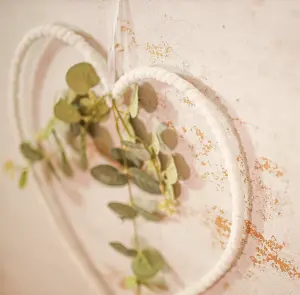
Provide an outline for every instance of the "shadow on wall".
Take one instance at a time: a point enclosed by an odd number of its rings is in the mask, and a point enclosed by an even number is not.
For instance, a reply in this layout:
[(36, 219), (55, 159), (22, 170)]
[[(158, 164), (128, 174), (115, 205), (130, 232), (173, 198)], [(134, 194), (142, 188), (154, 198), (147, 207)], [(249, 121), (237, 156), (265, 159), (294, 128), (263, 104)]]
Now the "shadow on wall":
[(261, 200), (265, 200), (264, 196), (265, 192), (258, 184), (261, 177), (261, 173), (255, 169), (255, 161), (256, 157), (254, 148), (249, 135), (245, 127), (240, 122), (234, 121), (231, 119), (238, 117), (233, 108), (214, 90), (207, 85), (202, 81), (189, 75), (183, 75), (181, 76), (194, 85), (204, 96), (215, 104), (226, 118), (239, 143), (241, 154), (239, 161), (242, 165), (241, 170), (241, 176), (243, 177), (245, 184), (248, 184), (248, 194), (245, 198), (246, 210), (245, 214), (244, 235), (243, 245), (241, 245), (240, 254), (237, 258), (236, 265), (233, 265), (232, 269), (217, 283), (209, 290), (204, 295), (219, 295), (235, 281), (240, 279), (242, 275), (246, 275), (247, 271), (252, 264), (250, 257), (256, 252), (258, 241), (253, 239), (249, 240), (249, 223), (254, 224), (259, 231), (263, 233), (264, 229), (264, 222), (256, 212), (263, 210), (264, 204)]

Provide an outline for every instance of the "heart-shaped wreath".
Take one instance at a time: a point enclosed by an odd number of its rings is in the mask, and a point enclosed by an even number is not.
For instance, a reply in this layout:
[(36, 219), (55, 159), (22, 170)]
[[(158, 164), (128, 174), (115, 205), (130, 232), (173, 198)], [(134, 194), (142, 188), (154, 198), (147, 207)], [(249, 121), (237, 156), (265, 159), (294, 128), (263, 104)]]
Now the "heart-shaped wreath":
[[(178, 295), (195, 295), (207, 289), (229, 269), (235, 260), (241, 244), (244, 210), (244, 195), (243, 184), (230, 140), (234, 137), (232, 133), (228, 133), (218, 119), (218, 108), (208, 100), (192, 85), (177, 75), (160, 68), (148, 67), (135, 69), (122, 76), (109, 92), (104, 75), (98, 75), (99, 58), (97, 53), (82, 37), (63, 27), (52, 25), (36, 29), (28, 34), (18, 48), (12, 65), (12, 87), (11, 100), (14, 104), (13, 109), (18, 132), (21, 139), (20, 150), (25, 160), (25, 166), (8, 161), (4, 167), (10, 174), (19, 173), (19, 185), (21, 189), (26, 186), (29, 174), (34, 166), (43, 162), (57, 179), (61, 179), (61, 172), (67, 177), (72, 177), (73, 170), (68, 153), (69, 148), (78, 151), (81, 168), (88, 171), (95, 179), (103, 184), (116, 187), (128, 186), (128, 203), (111, 202), (107, 205), (120, 219), (133, 222), (134, 247), (125, 246), (120, 241), (113, 241), (109, 244), (118, 252), (130, 258), (132, 274), (124, 280), (127, 288), (136, 290), (136, 294), (141, 294), (143, 286), (155, 290), (164, 290), (168, 288), (160, 272), (169, 266), (162, 254), (156, 249), (152, 247), (143, 248), (140, 244), (136, 220), (138, 216), (153, 222), (158, 222), (177, 212), (180, 205), (174, 194), (174, 185), (178, 179), (178, 172), (171, 152), (165, 165), (161, 163), (161, 153), (167, 148), (161, 132), (152, 132), (151, 140), (147, 141), (142, 134), (138, 134), (137, 129), (133, 122), (139, 114), (139, 82), (145, 79), (153, 79), (172, 85), (192, 101), (194, 108), (206, 118), (221, 148), (229, 176), (233, 207), (231, 235), (227, 247), (217, 265), (200, 280), (178, 293)], [(30, 141), (25, 137), (20, 114), (18, 88), (22, 59), (33, 41), (45, 36), (55, 37), (78, 49), (89, 61), (73, 65), (66, 74), (66, 80), (69, 90), (53, 107), (53, 116), (45, 127)], [(119, 146), (113, 147), (110, 152), (102, 155), (110, 164), (100, 165), (90, 168), (86, 148), (86, 140), (108, 116), (113, 116), (120, 142)], [(136, 185), (147, 193), (160, 196), (158, 207), (150, 210), (136, 203), (132, 194), (132, 185)], [(58, 167), (54, 164), (51, 156), (44, 145), (51, 137), (60, 159)], [(92, 272), (80, 251), (73, 247), (75, 254), (88, 274), (93, 277)], [(58, 127), (61, 123), (69, 128), (66, 136), (59, 133)], [(130, 103), (124, 104), (124, 92), (131, 88)], [(65, 228), (64, 234), (70, 245), (75, 237)], [(105, 92), (99, 94), (93, 89), (100, 84)], [(51, 207), (52, 212), (55, 217), (55, 208)]]

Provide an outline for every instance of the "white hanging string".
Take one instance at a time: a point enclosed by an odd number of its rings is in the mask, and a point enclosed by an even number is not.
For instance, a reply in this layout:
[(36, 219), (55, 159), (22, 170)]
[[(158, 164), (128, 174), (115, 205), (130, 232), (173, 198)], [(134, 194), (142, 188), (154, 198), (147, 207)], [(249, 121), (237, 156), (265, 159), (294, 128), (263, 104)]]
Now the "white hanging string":
[[(121, 74), (126, 74), (130, 69), (130, 63), (129, 61), (130, 51), (128, 38), (129, 34), (127, 27), (124, 31), (122, 29), (122, 37), (123, 55), (123, 73)], [(122, 21), (126, 19), (126, 10), (124, 7), (124, 1), (122, 1), (123, 6), (122, 4), (121, 9), (122, 17), (121, 19)]]
[(121, 1), (119, 0), (115, 0), (113, 13), (114, 13), (112, 20), (113, 20), (111, 33), (109, 37), (109, 44), (110, 44), (108, 56), (108, 78), (109, 88), (111, 91), (116, 80), (117, 71), (116, 62), (116, 41), (115, 43), (116, 38), (118, 22), (118, 20), (120, 13), (120, 9)]

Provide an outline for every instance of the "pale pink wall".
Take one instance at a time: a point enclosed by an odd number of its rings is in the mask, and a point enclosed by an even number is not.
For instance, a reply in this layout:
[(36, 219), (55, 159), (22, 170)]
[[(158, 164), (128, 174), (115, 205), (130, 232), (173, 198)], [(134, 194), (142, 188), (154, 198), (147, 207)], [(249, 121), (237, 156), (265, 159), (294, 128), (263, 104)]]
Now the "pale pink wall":
[[(254, 196), (252, 220), (244, 223), (249, 239), (243, 254), (236, 267), (205, 295), (231, 295), (250, 294), (295, 295), (300, 293), (300, 237), (299, 164), (300, 141), (298, 135), (300, 100), (300, 2), (296, 0), (212, 0), (197, 1), (169, 0), (131, 0), (132, 14), (131, 23), (123, 30), (130, 30), (135, 40), (136, 64), (141, 65), (161, 65), (195, 78), (195, 83), (208, 97), (224, 102), (239, 132), (248, 155), (251, 176), (250, 180), (254, 188)], [(42, 201), (38, 187), (32, 180), (26, 191), (21, 191), (3, 174), (0, 179), (0, 286), (1, 294), (8, 295), (97, 294), (87, 282), (68, 253)], [(195, 170), (203, 177), (200, 187), (187, 182), (184, 187), (189, 196), (183, 206), (182, 215), (173, 222), (162, 227), (160, 231), (150, 226), (142, 225), (152, 243), (162, 249), (185, 285), (196, 279), (210, 268), (223, 251), (229, 236), (231, 207), (226, 172), (223, 168), (218, 148), (205, 123), (200, 120), (180, 121), (180, 116), (189, 110), (187, 105), (178, 115), (178, 123), (183, 137), (180, 148), (184, 148), (187, 141), (195, 145), (195, 150), (186, 153), (194, 159)], [(8, 127), (7, 106), (7, 92), (9, 64), (14, 49), (25, 33), (33, 27), (55, 21), (75, 26), (92, 35), (103, 47), (107, 48), (107, 13), (111, 8), (112, 1), (85, 0), (19, 0), (0, 0), (0, 70), (1, 108), (0, 125), (2, 137), (0, 151), (0, 163), (9, 158), (20, 160), (16, 143)], [(115, 237), (124, 241), (130, 240), (130, 228), (122, 227), (104, 208), (109, 198), (95, 198), (99, 188), (91, 185), (88, 190), (80, 189), (81, 200), (69, 198), (64, 194), (58, 196), (78, 234), (99, 269), (110, 284), (117, 287), (128, 270), (128, 262), (120, 259), (106, 246), (108, 241)], [(45, 109), (63, 84), (63, 75), (69, 65), (81, 59), (73, 49), (62, 49), (52, 62), (47, 73), (47, 83), (41, 93)], [(160, 113), (163, 119), (168, 120), (170, 109), (164, 110), (164, 95), (171, 99), (175, 95), (164, 90), (160, 94)], [(36, 61), (45, 43), (41, 42), (32, 49), (29, 61)], [(119, 289), (116, 294), (128, 294)], [(30, 73), (30, 64), (24, 69)]]

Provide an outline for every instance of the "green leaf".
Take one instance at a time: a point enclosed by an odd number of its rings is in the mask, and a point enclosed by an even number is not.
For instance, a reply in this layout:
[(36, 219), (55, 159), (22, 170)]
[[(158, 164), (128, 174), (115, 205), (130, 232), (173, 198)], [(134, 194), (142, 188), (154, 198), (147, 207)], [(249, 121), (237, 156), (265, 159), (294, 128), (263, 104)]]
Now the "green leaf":
[(158, 155), (160, 151), (160, 145), (159, 140), (156, 133), (152, 133), (152, 139), (151, 148), (155, 155)]
[(161, 270), (162, 270), (165, 265), (165, 262), (162, 256), (156, 249), (152, 248), (148, 248), (143, 250), (133, 259), (132, 266), (133, 273), (135, 274), (138, 279), (143, 280), (147, 280), (153, 277)]
[(122, 143), (126, 150), (134, 154), (136, 158), (137, 158), (142, 161), (146, 161), (150, 160), (150, 156), (148, 151), (145, 148), (143, 144), (135, 143), (133, 143), (129, 141), (122, 141)]
[(27, 185), (28, 177), (28, 169), (24, 169), (21, 174), (19, 180), (19, 188), (23, 188)]
[(54, 107), (54, 114), (56, 117), (58, 119), (68, 124), (75, 123), (79, 122), (81, 120), (81, 116), (77, 109), (72, 105), (70, 104), (65, 100), (61, 100), (57, 102)]
[(108, 207), (122, 219), (134, 219), (136, 216), (137, 218), (137, 211), (132, 207), (126, 204), (114, 202), (112, 202), (108, 204)]
[(160, 151), (161, 151), (168, 154), (169, 153), (175, 148), (178, 142), (177, 135), (176, 137), (176, 132), (172, 129), (168, 128), (165, 124), (160, 124), (156, 130), (156, 134), (159, 141), (160, 147)]
[(92, 113), (92, 120), (95, 122), (101, 122), (106, 120), (107, 119), (110, 112), (110, 109), (107, 104), (105, 98), (101, 98), (97, 100), (93, 108)]
[(85, 98), (81, 98), (79, 104), (80, 102), (80, 106), (81, 105), (88, 108), (92, 108), (94, 105), (93, 99), (92, 101), (89, 97), (83, 97)]
[(169, 200), (175, 200), (174, 189), (172, 184), (170, 184), (166, 183), (164, 188), (165, 192), (165, 197)]
[(175, 184), (177, 182), (178, 178), (177, 168), (176, 168), (173, 156), (171, 155), (168, 160), (167, 167), (165, 171), (163, 173), (165, 176), (165, 182), (169, 184)]
[(94, 167), (91, 171), (92, 176), (97, 180), (107, 185), (116, 186), (122, 186), (126, 184), (128, 180), (126, 176), (120, 173), (116, 168), (109, 165), (101, 165)]
[(130, 151), (126, 151), (120, 148), (112, 148), (110, 153), (113, 159), (114, 159), (120, 163), (121, 165), (125, 165), (125, 161), (127, 167), (131, 167), (135, 166), (136, 167), (140, 167), (142, 164), (142, 162), (137, 158), (135, 154)]
[(159, 171), (161, 171), (161, 163), (158, 157), (157, 158), (152, 160), (152, 159), (145, 162), (146, 170), (147, 174), (148, 174), (154, 178), (157, 179), (157, 174), (155, 166), (153, 161), (156, 161), (156, 164)]
[(135, 84), (134, 87), (133, 94), (131, 98), (131, 102), (129, 106), (129, 110), (131, 118), (135, 118), (137, 116), (138, 110), (138, 88), (139, 90), (138, 84)]
[(31, 146), (32, 145), (28, 142), (24, 142), (20, 144), (20, 150), (24, 157), (32, 162), (43, 160), (44, 156), (41, 150), (35, 148)]
[(145, 219), (149, 221), (158, 222), (164, 219), (165, 216), (159, 212), (150, 212), (140, 207), (135, 204), (134, 203), (134, 208), (138, 213), (140, 215)]
[(94, 87), (98, 84), (100, 83), (100, 79), (97, 74), (94, 68), (91, 64), (83, 62), (74, 65), (69, 69), (66, 75), (66, 81), (69, 87), (78, 94), (84, 94), (88, 93), (89, 90)]
[(122, 254), (129, 257), (135, 257), (137, 255), (137, 251), (134, 249), (129, 249), (121, 243), (119, 242), (110, 242), (110, 245), (113, 249)]
[(135, 183), (138, 187), (147, 192), (153, 194), (161, 194), (160, 185), (159, 187), (159, 182), (153, 178), (145, 172), (137, 168), (130, 168), (129, 170), (129, 174), (132, 176)]
[[(94, 103), (93, 100), (88, 97), (84, 97), (79, 99), (78, 108), (79, 113), (83, 116), (91, 116), (94, 107)], [(76, 106), (76, 104), (74, 103), (72, 104)]]
[(132, 290), (136, 288), (138, 285), (137, 278), (133, 276), (128, 276), (130, 277), (126, 277), (124, 281), (125, 288), (128, 289)]
[[(126, 113), (124, 117), (124, 121), (126, 128), (124, 135), (124, 138), (128, 141), (135, 143), (136, 142), (135, 137), (135, 132), (132, 125), (131, 126), (130, 117), (129, 113)], [(127, 131), (129, 131), (129, 135), (128, 133)]]

